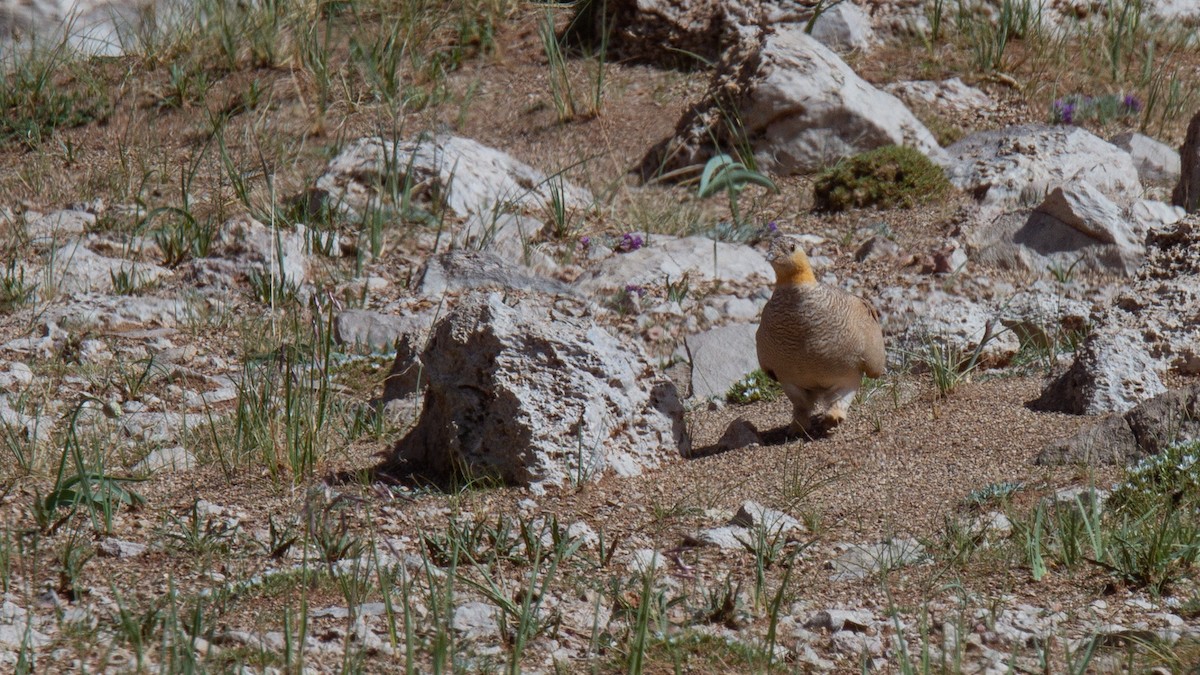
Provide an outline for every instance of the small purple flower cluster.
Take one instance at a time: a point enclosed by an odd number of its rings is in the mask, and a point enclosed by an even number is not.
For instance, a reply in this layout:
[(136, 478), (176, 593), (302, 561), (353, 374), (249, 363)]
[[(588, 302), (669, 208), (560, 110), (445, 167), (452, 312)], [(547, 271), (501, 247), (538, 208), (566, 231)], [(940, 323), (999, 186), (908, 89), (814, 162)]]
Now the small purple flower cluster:
[(1117, 95), (1109, 94), (1096, 97), (1074, 95), (1054, 101), (1051, 114), (1053, 124), (1072, 124), (1087, 119), (1099, 119), (1102, 123), (1115, 116), (1134, 116), (1143, 110), (1143, 104), (1134, 94)]
[(584, 236), (579, 239), (578, 244), (578, 248), (585, 250), (589, 249), (591, 244), (591, 238), (588, 236)]
[(1065, 101), (1061, 99), (1055, 101), (1053, 105), (1053, 118), (1055, 123), (1068, 124), (1072, 124), (1074, 119), (1075, 109), (1075, 103), (1071, 101)]
[(779, 229), (777, 223), (774, 221), (768, 222), (766, 227), (769, 235), (773, 235), (778, 233)]
[(634, 296), (641, 298), (646, 295), (647, 291), (644, 287), (633, 284), (625, 285), (625, 293), (630, 296)]
[(633, 233), (625, 233), (614, 249), (618, 252), (626, 253), (638, 250), (644, 245), (644, 240), (640, 235)]

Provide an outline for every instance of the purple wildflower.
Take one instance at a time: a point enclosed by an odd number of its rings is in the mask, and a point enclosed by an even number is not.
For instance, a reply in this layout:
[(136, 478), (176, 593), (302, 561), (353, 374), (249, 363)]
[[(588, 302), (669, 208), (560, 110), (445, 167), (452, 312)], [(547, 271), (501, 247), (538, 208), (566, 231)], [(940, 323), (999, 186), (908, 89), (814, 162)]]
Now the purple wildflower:
[(1056, 122), (1066, 124), (1072, 124), (1076, 106), (1073, 101), (1060, 99), (1055, 101), (1053, 105), (1054, 109), (1054, 118)]
[(772, 221), (767, 224), (767, 228), (769, 233), (774, 234), (778, 232), (778, 227), (776, 221)]
[(578, 243), (579, 247), (583, 249), (589, 249), (591, 242), (590, 236), (584, 236), (580, 238)]
[(1124, 96), (1122, 103), (1126, 111), (1132, 113), (1136, 113), (1141, 111), (1143, 106), (1142, 102), (1134, 95), (1128, 94)]
[(625, 291), (627, 295), (633, 296), (635, 295), (639, 298), (644, 297), (647, 291), (644, 287), (633, 284), (625, 285)]
[(644, 245), (644, 241), (641, 236), (633, 233), (625, 233), (616, 247), (617, 252), (627, 253), (638, 250)]

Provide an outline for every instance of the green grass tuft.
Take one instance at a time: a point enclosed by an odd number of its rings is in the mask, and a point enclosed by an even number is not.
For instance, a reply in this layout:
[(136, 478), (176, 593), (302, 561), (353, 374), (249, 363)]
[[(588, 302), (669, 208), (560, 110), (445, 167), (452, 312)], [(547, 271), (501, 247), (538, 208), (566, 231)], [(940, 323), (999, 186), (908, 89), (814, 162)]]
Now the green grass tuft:
[(917, 150), (899, 146), (886, 146), (850, 158), (817, 175), (813, 186), (814, 208), (820, 211), (841, 211), (851, 208), (875, 207), (880, 208), (911, 208), (942, 197), (950, 190), (951, 186), (942, 169)]
[(726, 394), (726, 400), (731, 403), (746, 404), (761, 401), (775, 401), (782, 393), (782, 389), (779, 383), (771, 379), (762, 369), (756, 369), (734, 384)]

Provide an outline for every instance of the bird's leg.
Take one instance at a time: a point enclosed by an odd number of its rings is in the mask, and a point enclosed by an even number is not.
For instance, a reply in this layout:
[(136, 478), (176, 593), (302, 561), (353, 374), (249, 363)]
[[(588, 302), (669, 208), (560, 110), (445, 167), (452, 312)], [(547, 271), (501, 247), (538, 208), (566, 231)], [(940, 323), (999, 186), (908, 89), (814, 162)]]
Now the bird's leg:
[(793, 405), (793, 417), (788, 429), (789, 436), (807, 435), (811, 419), (816, 396), (814, 391), (804, 389), (785, 383), (782, 388)]
[(855, 397), (858, 387), (848, 388), (839, 388), (832, 391), (831, 401), (826, 412), (818, 417), (815, 423), (821, 433), (827, 432), (844, 422), (847, 416), (849, 408)]

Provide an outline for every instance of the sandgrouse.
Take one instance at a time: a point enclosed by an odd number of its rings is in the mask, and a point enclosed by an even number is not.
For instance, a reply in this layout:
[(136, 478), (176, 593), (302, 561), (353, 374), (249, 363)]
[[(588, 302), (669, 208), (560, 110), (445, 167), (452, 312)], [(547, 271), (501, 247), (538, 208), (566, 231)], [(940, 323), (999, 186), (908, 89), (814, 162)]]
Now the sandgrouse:
[(789, 433), (819, 435), (827, 432), (844, 420), (864, 375), (879, 377), (885, 372), (885, 351), (881, 327), (875, 309), (864, 300), (838, 288), (817, 282), (803, 247), (796, 239), (781, 235), (772, 240), (767, 258), (776, 273), (776, 283), (772, 296), (764, 307), (756, 337), (759, 365), (768, 376), (780, 382), (794, 409)]

